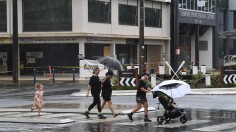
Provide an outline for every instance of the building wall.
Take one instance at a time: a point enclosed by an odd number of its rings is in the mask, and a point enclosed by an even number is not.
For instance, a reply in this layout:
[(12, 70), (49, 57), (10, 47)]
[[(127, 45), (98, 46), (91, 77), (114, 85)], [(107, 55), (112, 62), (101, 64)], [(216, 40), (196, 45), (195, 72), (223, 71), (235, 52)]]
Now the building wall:
[[(213, 67), (213, 53), (212, 49), (213, 43), (212, 27), (209, 27), (209, 28), (205, 33), (204, 35), (199, 37), (199, 41), (207, 41), (208, 43), (208, 50), (205, 51), (199, 50), (199, 66), (204, 65), (206, 65), (207, 69), (212, 69)], [(193, 35), (191, 38), (191, 61), (194, 62), (195, 62), (195, 38)]]

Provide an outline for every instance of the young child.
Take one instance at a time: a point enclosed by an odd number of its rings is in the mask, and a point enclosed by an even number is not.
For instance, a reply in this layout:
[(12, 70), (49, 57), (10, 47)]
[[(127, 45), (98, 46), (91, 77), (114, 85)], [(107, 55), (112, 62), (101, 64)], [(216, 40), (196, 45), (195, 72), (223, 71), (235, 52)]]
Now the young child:
[(31, 106), (31, 112), (33, 112), (33, 110), (38, 109), (38, 116), (43, 116), (41, 114), (41, 110), (44, 104), (43, 99), (43, 91), (44, 93), (43, 89), (43, 85), (39, 83), (36, 83), (35, 86), (36, 91), (34, 97), (34, 103), (32, 108)]

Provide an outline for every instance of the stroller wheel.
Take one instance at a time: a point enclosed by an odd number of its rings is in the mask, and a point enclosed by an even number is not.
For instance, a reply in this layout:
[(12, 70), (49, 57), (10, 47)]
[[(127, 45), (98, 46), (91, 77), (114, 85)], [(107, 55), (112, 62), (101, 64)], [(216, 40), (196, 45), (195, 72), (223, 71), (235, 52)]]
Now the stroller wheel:
[(161, 123), (165, 120), (164, 119), (162, 116), (158, 116), (157, 118), (157, 122), (160, 123)]
[(165, 117), (165, 121), (168, 122), (172, 119), (169, 117)]
[(181, 118), (180, 116), (180, 122), (184, 124), (188, 121), (187, 120), (186, 116), (182, 116)]

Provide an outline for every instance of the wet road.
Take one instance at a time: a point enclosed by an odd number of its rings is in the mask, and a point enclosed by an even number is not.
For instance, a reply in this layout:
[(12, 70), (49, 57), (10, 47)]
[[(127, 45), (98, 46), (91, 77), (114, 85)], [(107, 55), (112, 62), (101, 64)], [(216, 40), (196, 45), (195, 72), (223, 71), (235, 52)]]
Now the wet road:
[[(157, 116), (162, 115), (163, 111), (162, 107), (157, 111), (149, 112), (149, 116), (153, 121), (150, 123), (144, 123), (143, 118), (143, 113), (138, 113), (134, 115), (134, 121), (131, 123), (125, 115), (121, 115), (114, 119), (111, 115), (106, 115), (110, 118), (103, 120), (98, 119), (96, 115), (91, 115), (91, 119), (85, 119), (85, 117), (81, 115), (71, 113), (71, 114), (59, 114), (57, 115), (49, 112), (47, 117), (40, 117), (43, 118), (48, 118), (58, 116), (68, 117), (76, 121), (74, 123), (64, 124), (39, 124), (17, 123), (0, 123), (0, 131), (38, 131), (36, 132), (47, 131), (62, 132), (66, 131), (71, 132), (92, 132), (90, 131), (99, 132), (146, 132), (144, 131), (153, 132), (161, 132), (196, 131), (236, 131), (236, 108), (235, 104), (236, 97), (233, 95), (188, 95), (184, 97), (176, 99), (176, 102), (182, 107), (186, 108), (188, 122), (185, 124), (180, 123), (179, 118), (171, 120), (170, 124), (158, 124), (156, 120)], [(92, 102), (92, 98), (80, 97), (72, 97), (68, 94), (79, 91), (79, 90), (84, 91), (87, 86), (82, 84), (81, 85), (70, 83), (59, 83), (57, 84), (45, 84), (45, 101), (48, 105), (44, 107), (61, 108), (67, 107), (74, 108), (79, 108), (83, 103), (86, 108), (88, 104)], [(4, 108), (8, 107), (27, 108), (31, 105), (34, 91), (32, 85), (11, 86), (7, 85), (8, 86), (1, 86), (0, 108)], [(112, 98), (116, 108), (125, 110), (134, 107), (135, 98), (132, 96), (113, 96)], [(157, 99), (153, 99), (151, 95), (148, 94), (149, 106), (157, 107)], [(19, 118), (23, 117), (23, 113), (15, 113)], [(2, 117), (7, 113), (0, 113)]]

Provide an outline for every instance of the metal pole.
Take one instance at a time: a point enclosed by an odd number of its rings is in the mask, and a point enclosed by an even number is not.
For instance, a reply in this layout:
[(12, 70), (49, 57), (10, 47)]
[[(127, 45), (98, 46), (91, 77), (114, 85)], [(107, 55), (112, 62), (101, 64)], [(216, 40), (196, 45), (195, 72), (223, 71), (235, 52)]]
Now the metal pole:
[(140, 73), (144, 72), (144, 0), (140, 0), (140, 17), (139, 32), (139, 39), (140, 45), (139, 49), (140, 49), (139, 53), (140, 57), (139, 65), (140, 71), (139, 69)]
[(13, 48), (12, 47), (13, 51), (13, 83), (18, 83), (19, 79), (19, 70), (18, 72), (19, 68), (19, 52), (18, 37), (18, 22), (17, 7), (17, 0), (13, 0), (13, 46), (12, 44)]
[(73, 84), (75, 81), (75, 69), (73, 69)]
[(176, 54), (176, 50), (179, 49), (179, 21), (178, 17), (179, 9), (179, 0), (175, 0), (171, 2), (171, 65), (175, 72), (178, 68), (179, 62), (179, 56), (180, 55)]
[(34, 69), (34, 83), (36, 83), (36, 69)]
[(199, 68), (199, 25), (196, 25), (195, 34), (195, 66), (196, 64)]
[(52, 82), (55, 83), (55, 69), (53, 69), (53, 77)]

